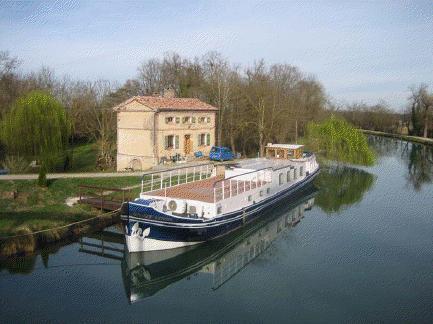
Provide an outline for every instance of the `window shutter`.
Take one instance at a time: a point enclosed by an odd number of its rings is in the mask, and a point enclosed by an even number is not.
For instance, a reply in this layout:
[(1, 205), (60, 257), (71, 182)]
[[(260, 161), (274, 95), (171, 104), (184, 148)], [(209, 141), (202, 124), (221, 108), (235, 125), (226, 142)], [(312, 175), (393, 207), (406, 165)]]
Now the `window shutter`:
[(209, 146), (210, 146), (210, 136), (209, 132), (206, 136), (206, 145)]
[(179, 137), (177, 134), (175, 137), (175, 148), (178, 149), (179, 147)]

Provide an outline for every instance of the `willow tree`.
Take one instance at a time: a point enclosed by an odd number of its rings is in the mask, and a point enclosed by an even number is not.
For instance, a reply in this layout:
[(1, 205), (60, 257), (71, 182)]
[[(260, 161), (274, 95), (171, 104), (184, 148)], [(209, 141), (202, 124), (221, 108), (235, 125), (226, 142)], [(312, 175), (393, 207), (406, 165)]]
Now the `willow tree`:
[(343, 119), (333, 116), (319, 123), (311, 122), (307, 125), (307, 129), (306, 140), (309, 147), (313, 150), (322, 154), (325, 158), (339, 162), (344, 162), (353, 164), (368, 165), (374, 164), (375, 160), (375, 154), (369, 147), (366, 137), (362, 132), (354, 127)]
[(70, 131), (70, 124), (64, 107), (51, 95), (42, 91), (32, 91), (16, 101), (11, 110), (4, 118), (2, 122), (2, 140), (6, 147), (9, 155), (19, 155), (31, 160), (36, 160), (41, 164), (40, 173), (40, 178), (44, 175), (47, 170), (51, 169), (59, 158), (63, 157), (67, 148)]

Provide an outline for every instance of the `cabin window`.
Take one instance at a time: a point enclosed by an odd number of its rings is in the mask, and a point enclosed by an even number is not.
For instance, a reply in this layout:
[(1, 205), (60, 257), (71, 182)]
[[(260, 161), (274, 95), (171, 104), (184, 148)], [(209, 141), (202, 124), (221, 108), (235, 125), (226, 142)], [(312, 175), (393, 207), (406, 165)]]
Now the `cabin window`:
[(180, 122), (180, 117), (176, 117), (175, 120), (176, 124), (179, 124)]
[(175, 148), (178, 149), (179, 147), (179, 136), (177, 135), (167, 135), (169, 136), (165, 136), (165, 149), (171, 149)]
[(300, 169), (300, 175), (302, 178), (303, 174), (303, 166), (301, 166)]
[(287, 182), (290, 182), (291, 180), (291, 175), (290, 177), (291, 170), (288, 170), (287, 173), (286, 177), (287, 175)]
[(252, 201), (252, 195), (249, 195), (248, 197), (248, 201)]
[(280, 173), (279, 176), (279, 185), (282, 185), (283, 183), (283, 173)]
[(173, 123), (174, 119), (174, 117), (166, 117), (165, 120), (166, 124), (168, 124)]

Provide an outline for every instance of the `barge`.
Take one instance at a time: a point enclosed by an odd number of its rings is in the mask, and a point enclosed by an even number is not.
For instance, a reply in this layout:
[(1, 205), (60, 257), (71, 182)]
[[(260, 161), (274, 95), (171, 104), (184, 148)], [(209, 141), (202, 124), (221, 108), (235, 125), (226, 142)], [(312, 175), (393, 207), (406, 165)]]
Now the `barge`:
[(290, 144), (267, 144), (266, 149), (266, 158), (248, 159), (232, 164), (206, 164), (151, 173), (143, 176), (140, 197), (122, 205), (121, 218), (125, 226), (126, 244), (129, 252), (164, 250), (195, 245), (224, 236), (244, 226), (262, 215), (262, 211), (281, 203), (290, 203), (290, 197), (313, 180), (319, 171), (319, 166), (313, 153), (303, 152), (303, 146)]

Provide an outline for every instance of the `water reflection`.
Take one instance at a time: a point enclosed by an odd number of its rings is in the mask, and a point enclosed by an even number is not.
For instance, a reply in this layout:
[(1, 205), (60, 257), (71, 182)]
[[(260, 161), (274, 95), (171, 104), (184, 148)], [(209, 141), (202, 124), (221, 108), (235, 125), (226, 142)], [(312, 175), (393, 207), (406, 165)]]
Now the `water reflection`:
[(135, 302), (155, 294), (164, 288), (184, 278), (188, 278), (195, 273), (206, 273), (211, 274), (212, 281), (211, 285), (212, 289), (217, 289), (229, 280), (270, 246), (272, 242), (285, 230), (296, 225), (304, 216), (304, 212), (311, 209), (314, 203), (315, 189), (311, 186), (308, 191), (288, 205), (277, 208), (267, 215), (266, 220), (255, 222), (227, 237), (221, 240), (217, 240), (195, 248), (152, 252), (132, 253), (125, 253), (125, 257), (122, 263), (122, 270), (124, 283), (128, 298), (130, 302)]
[(375, 176), (363, 170), (344, 166), (334, 166), (322, 169), (320, 174), (316, 180), (316, 185), (320, 188), (319, 193), (316, 198), (316, 204), (325, 212), (329, 214), (339, 212), (345, 208), (361, 201), (365, 193), (369, 191), (372, 188), (375, 181)]
[(408, 184), (412, 186), (417, 191), (421, 190), (424, 185), (432, 182), (433, 178), (433, 147), (416, 143), (376, 136), (369, 136), (369, 145), (371, 145), (380, 156), (388, 156), (395, 155), (396, 151), (401, 157), (401, 161), (406, 164), (407, 172), (406, 177)]

